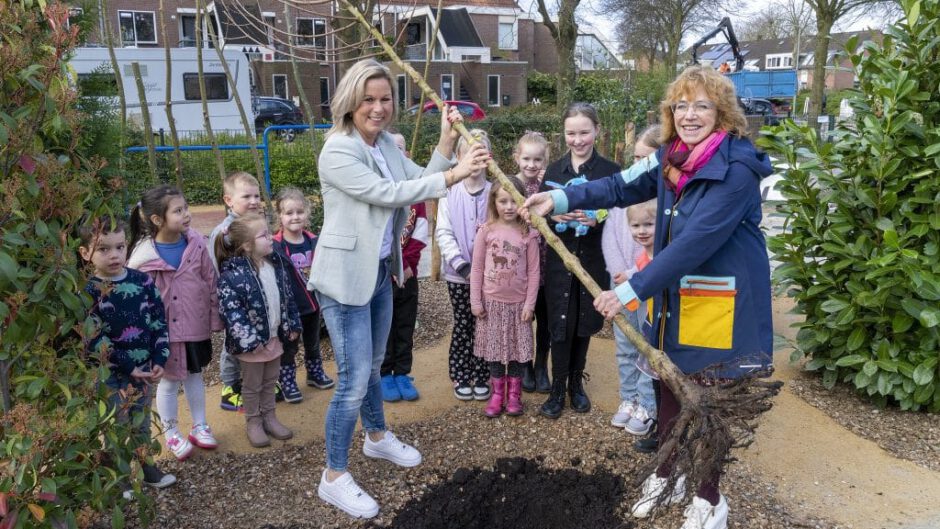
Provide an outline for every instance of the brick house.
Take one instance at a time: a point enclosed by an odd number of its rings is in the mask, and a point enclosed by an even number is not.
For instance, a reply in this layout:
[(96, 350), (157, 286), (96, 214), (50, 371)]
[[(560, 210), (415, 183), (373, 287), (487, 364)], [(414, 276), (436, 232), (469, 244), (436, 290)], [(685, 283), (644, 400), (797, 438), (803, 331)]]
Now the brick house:
[[(830, 90), (839, 90), (853, 87), (858, 78), (845, 51), (845, 45), (851, 37), (857, 36), (859, 48), (866, 42), (880, 42), (882, 35), (878, 29), (854, 32), (836, 33), (831, 35), (826, 68), (826, 88)], [(740, 42), (739, 49), (745, 60), (745, 69), (755, 71), (782, 70), (794, 69), (793, 58), (796, 45), (795, 38), (782, 38)], [(815, 36), (801, 38), (799, 49), (798, 74), (801, 89), (811, 86), (813, 77)], [(719, 43), (703, 46), (698, 53), (702, 64), (718, 67), (726, 61), (733, 67), (734, 62), (729, 43)]]
[[(288, 27), (282, 2), (275, 0), (216, 0), (207, 2), (208, 16), (203, 19), (203, 28), (208, 20), (215, 21), (217, 34), (225, 49), (243, 51), (250, 59), (250, 82), (253, 95), (267, 95), (297, 100), (296, 85), (291, 64), (284, 53), (286, 46), (277, 42), (287, 38)], [(330, 116), (328, 104), (335, 82), (335, 68), (329, 64), (320, 64), (331, 44), (327, 37), (327, 23), (332, 15), (330, 5), (306, 6), (303, 12), (291, 7), (288, 14), (298, 59), (301, 85), (318, 119), (326, 119)], [(107, 17), (120, 47), (164, 48), (160, 30), (161, 18), (158, 0), (111, 0)], [(167, 36), (172, 48), (195, 48), (196, 1), (192, 0), (164, 0)], [(99, 21), (98, 30), (88, 37), (87, 46), (102, 46), (103, 28)], [(206, 29), (202, 34), (208, 42), (208, 34)]]

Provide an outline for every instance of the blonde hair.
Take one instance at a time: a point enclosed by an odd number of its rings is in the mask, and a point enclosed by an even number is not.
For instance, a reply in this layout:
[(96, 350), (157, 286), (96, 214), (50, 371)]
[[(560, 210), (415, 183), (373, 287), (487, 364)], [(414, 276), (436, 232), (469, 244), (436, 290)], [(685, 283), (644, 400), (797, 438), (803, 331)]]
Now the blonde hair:
[[(330, 104), (330, 108), (334, 121), (334, 125), (328, 132), (326, 136), (328, 137), (335, 133), (350, 134), (354, 128), (352, 113), (358, 109), (365, 97), (366, 83), (372, 79), (384, 79), (388, 81), (392, 94), (392, 102), (397, 101), (396, 94), (396, 84), (393, 80), (389, 69), (373, 59), (367, 59), (356, 62), (348, 69), (336, 87), (333, 99)], [(393, 104), (389, 122), (395, 122), (397, 110), (397, 104)]]
[(292, 186), (288, 186), (280, 189), (275, 199), (275, 209), (278, 214), (276, 225), (278, 229), (282, 229), (280, 218), (283, 204), (288, 201), (297, 201), (301, 203), (305, 211), (309, 214), (311, 209), (311, 205), (308, 199), (299, 188)]
[(522, 144), (531, 144), (543, 148), (545, 161), (547, 164), (550, 157), (550, 145), (548, 141), (542, 133), (535, 131), (526, 131), (519, 139), (514, 149), (514, 155), (517, 155), (521, 152)]
[(645, 213), (651, 216), (655, 220), (658, 206), (656, 198), (643, 202), (626, 207), (626, 216), (628, 220), (628, 225), (631, 214), (634, 215)]
[(225, 195), (230, 195), (235, 192), (235, 186), (240, 183), (254, 186), (260, 188), (259, 182), (255, 176), (249, 173), (242, 171), (237, 171), (227, 175), (223, 181), (223, 191)]
[(746, 134), (747, 123), (744, 113), (738, 103), (733, 83), (726, 77), (710, 67), (695, 65), (687, 68), (667, 87), (666, 94), (660, 105), (660, 120), (662, 124), (660, 139), (664, 144), (673, 140), (677, 135), (672, 105), (676, 104), (683, 97), (692, 98), (700, 88), (704, 90), (709, 100), (717, 106), (716, 129), (725, 131), (729, 134), (740, 137)]
[(215, 241), (215, 254), (220, 271), (223, 263), (227, 260), (237, 256), (243, 256), (251, 258), (251, 250), (245, 248), (247, 242), (253, 244), (258, 232), (253, 227), (259, 223), (266, 228), (267, 222), (264, 217), (256, 214), (248, 214), (235, 218), (232, 222)]
[[(474, 129), (470, 129), (468, 132), (474, 139), (482, 143), (489, 150), (491, 150), (491, 144), (487, 132), (481, 129), (476, 128)], [(456, 152), (458, 157), (469, 148), (469, 143), (464, 136), (461, 136), (458, 141), (456, 148)]]

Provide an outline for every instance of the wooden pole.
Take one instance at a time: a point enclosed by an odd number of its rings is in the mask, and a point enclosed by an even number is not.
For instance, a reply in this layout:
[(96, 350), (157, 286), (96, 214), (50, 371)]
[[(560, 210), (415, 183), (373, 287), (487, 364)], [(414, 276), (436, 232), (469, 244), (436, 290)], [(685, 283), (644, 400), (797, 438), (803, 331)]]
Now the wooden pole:
[(217, 168), (219, 174), (220, 182), (224, 182), (226, 175), (224, 161), (212, 128), (208, 109), (207, 92), (205, 82), (203, 56), (202, 50), (203, 44), (202, 30), (204, 3), (197, 0), (196, 7), (195, 33), (196, 39), (197, 63), (197, 71), (204, 125), (216, 162)]
[(148, 158), (148, 163), (152, 178), (157, 182), (159, 179), (156, 161), (155, 147), (148, 104), (144, 85), (141, 74), (139, 62), (134, 61), (131, 65), (133, 74), (135, 78), (141, 109), (141, 113), (143, 124), (143, 130), (147, 146)]
[[(213, 21), (210, 19), (207, 25), (209, 36), (221, 64), (241, 119), (255, 165), (256, 177), (260, 182), (264, 182), (264, 171), (263, 162), (257, 148), (257, 142), (253, 120), (249, 121), (247, 113), (241, 100), (236, 81), (232, 75), (224, 55), (224, 50), (220, 47)], [(265, 185), (261, 185), (260, 190), (266, 206), (266, 211), (269, 216), (273, 214), (273, 208), (270, 195)]]
[(172, 66), (171, 49), (167, 34), (166, 23), (166, 19), (164, 7), (164, 0), (160, 0), (159, 4), (159, 8), (161, 19), (161, 37), (164, 43), (166, 76), (165, 87), (165, 111), (168, 123), (172, 145), (174, 149), (174, 164), (177, 186), (182, 192), (183, 188), (183, 177), (182, 158), (178, 135), (172, 110)]

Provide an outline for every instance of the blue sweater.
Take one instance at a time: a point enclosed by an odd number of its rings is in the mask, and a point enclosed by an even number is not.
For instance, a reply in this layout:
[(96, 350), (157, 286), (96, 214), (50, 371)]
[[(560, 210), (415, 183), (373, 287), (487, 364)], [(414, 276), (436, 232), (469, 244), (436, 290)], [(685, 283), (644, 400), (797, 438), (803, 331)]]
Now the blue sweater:
[(148, 275), (133, 269), (126, 269), (126, 277), (116, 281), (106, 281), (96, 277), (90, 278), (84, 289), (94, 300), (91, 316), (96, 324), (96, 332), (87, 342), (87, 350), (98, 357), (107, 360), (111, 373), (106, 383), (110, 388), (123, 389), (130, 384), (139, 385), (129, 376), (137, 366), (148, 370), (151, 365), (164, 366), (169, 356), (169, 344), (164, 305), (152, 278)]
[(765, 239), (760, 229), (761, 214), (760, 180), (772, 172), (767, 155), (757, 151), (749, 140), (728, 136), (706, 165), (689, 180), (679, 197), (665, 182), (659, 160), (664, 158), (665, 148), (620, 173), (579, 186), (552, 191), (557, 214), (576, 209), (622, 207), (658, 198), (654, 257), (650, 265), (616, 288), (623, 301), (629, 289), (641, 300), (654, 299), (654, 310), (651, 343), (665, 352), (679, 368), (688, 375), (715, 367), (714, 375), (731, 378), (772, 365), (773, 340), (770, 273)]

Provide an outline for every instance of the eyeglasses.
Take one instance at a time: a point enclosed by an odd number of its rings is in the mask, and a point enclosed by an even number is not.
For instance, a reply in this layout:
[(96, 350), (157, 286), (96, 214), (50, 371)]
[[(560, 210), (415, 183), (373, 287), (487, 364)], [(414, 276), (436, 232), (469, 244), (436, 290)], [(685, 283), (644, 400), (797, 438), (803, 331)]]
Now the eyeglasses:
[(256, 236), (256, 239), (271, 239), (273, 238), (272, 234), (268, 231), (265, 231)]
[(676, 115), (687, 115), (690, 109), (692, 109), (692, 114), (699, 115), (706, 113), (716, 108), (715, 104), (710, 102), (700, 101), (692, 103), (681, 101), (670, 106), (675, 116)]

